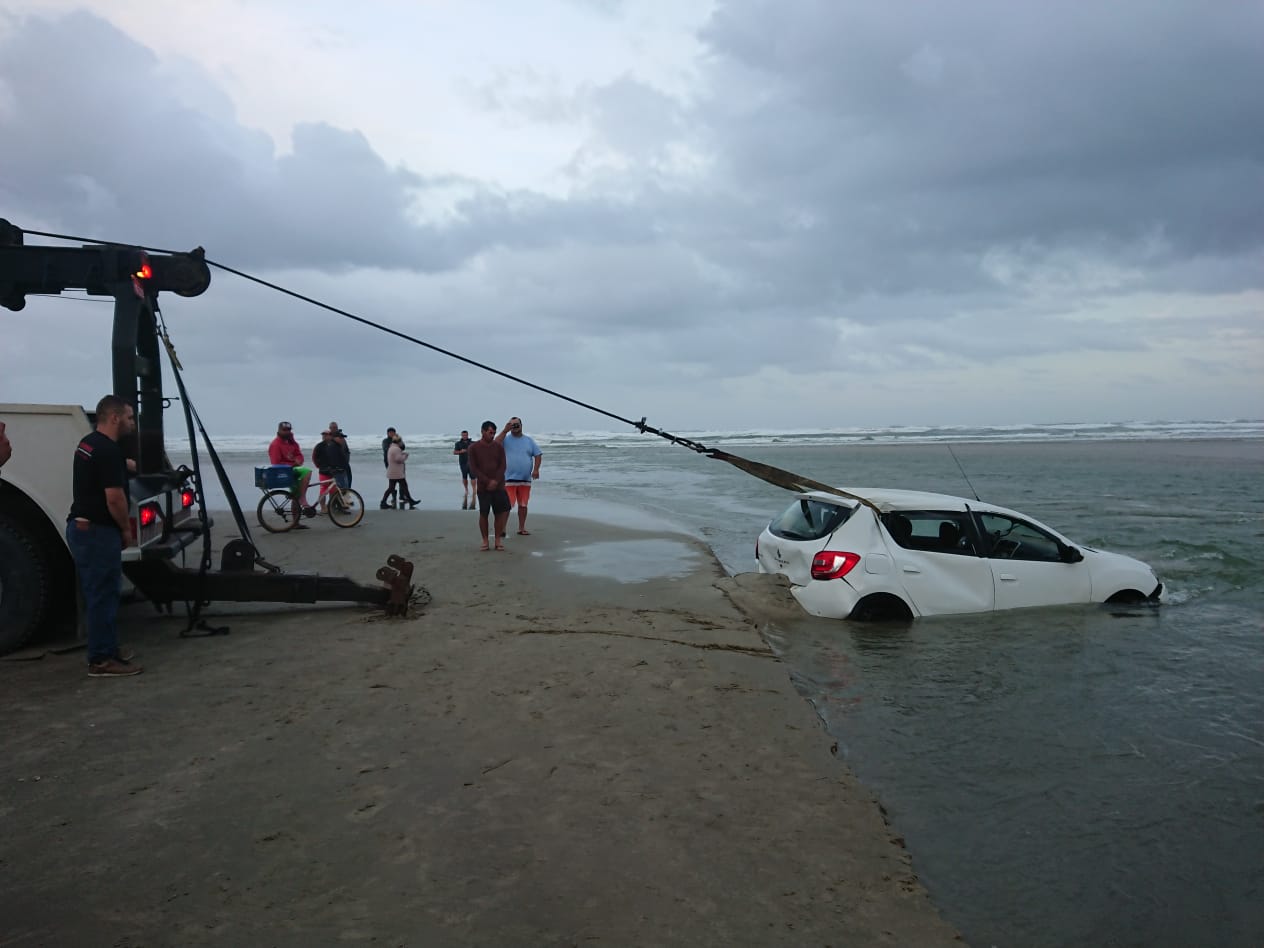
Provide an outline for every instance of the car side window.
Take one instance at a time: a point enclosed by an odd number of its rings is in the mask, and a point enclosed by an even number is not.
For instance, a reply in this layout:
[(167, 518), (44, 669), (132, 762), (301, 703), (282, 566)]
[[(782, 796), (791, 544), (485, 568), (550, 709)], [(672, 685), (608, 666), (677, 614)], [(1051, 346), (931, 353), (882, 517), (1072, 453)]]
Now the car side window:
[(974, 556), (978, 555), (974, 543), (974, 529), (968, 513), (961, 511), (905, 511), (886, 512), (881, 519), (888, 532), (898, 545), (904, 548), (930, 552)]
[(980, 513), (978, 517), (986, 548), (986, 555), (990, 558), (1055, 562), (1062, 562), (1062, 549), (1056, 538), (1031, 524), (1008, 516), (992, 513)]
[(799, 498), (781, 515), (769, 524), (769, 529), (774, 535), (791, 540), (813, 540), (822, 538), (833, 532), (847, 520), (853, 512), (853, 508), (809, 498)]

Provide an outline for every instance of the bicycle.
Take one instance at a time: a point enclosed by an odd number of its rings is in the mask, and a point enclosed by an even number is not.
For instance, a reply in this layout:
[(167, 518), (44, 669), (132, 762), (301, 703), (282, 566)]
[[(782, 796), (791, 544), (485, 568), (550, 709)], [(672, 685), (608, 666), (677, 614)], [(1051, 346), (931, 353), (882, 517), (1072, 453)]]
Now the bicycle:
[[(284, 466), (256, 467), (256, 485), (263, 493), (257, 508), (258, 523), (269, 532), (275, 533), (292, 531), (302, 517), (314, 516), (316, 507), (302, 506), (299, 519), (292, 517), (295, 500), (292, 469)], [(363, 519), (365, 508), (362, 496), (353, 489), (339, 487), (335, 479), (320, 481), (317, 504), (324, 507), (332, 521), (339, 527), (348, 528), (356, 526)]]

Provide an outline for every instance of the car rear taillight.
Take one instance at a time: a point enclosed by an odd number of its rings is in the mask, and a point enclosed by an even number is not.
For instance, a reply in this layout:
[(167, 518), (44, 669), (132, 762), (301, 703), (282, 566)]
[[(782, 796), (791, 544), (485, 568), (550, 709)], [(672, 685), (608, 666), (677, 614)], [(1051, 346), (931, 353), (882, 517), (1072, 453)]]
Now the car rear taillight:
[(852, 570), (859, 562), (861, 558), (859, 554), (848, 552), (826, 551), (817, 552), (813, 558), (811, 569), (811, 578), (818, 580), (829, 580), (842, 577)]
[(181, 505), (182, 509), (188, 509), (194, 505), (196, 498), (195, 490), (186, 489), (181, 492)]

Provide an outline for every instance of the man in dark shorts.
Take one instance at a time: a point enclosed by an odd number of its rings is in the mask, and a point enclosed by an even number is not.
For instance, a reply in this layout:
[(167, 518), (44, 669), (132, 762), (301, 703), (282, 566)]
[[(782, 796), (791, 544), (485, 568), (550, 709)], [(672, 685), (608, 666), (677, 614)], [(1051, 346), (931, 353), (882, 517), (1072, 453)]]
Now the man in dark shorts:
[(389, 468), (391, 465), (387, 459), (387, 451), (391, 450), (391, 442), (394, 441), (394, 428), (387, 428), (387, 436), (382, 438), (382, 464), (383, 468)]
[(79, 442), (73, 457), (73, 499), (66, 526), (66, 539), (75, 562), (86, 609), (88, 675), (92, 677), (123, 677), (137, 674), (144, 670), (119, 652), (117, 630), (117, 616), (122, 569), (121, 550), (134, 542), (129, 512), (125, 458), (117, 442), (136, 430), (133, 407), (117, 396), (107, 394), (96, 406), (96, 428)]
[(353, 477), (350, 461), (350, 452), (345, 433), (336, 421), (331, 421), (329, 425), (331, 436), (345, 454), (346, 461), (345, 466), (345, 484), (342, 479), (338, 481), (339, 486), (349, 489), (352, 485)]
[[(461, 430), (461, 439), (455, 442), (453, 454), (457, 457), (464, 489), (462, 508), (463, 510), (474, 506), (473, 499), (469, 497), (470, 491), (470, 474), (468, 460), (468, 450), (472, 443), (467, 430)], [(475, 479), (475, 494), (477, 494), (477, 479)]]
[(468, 450), (469, 468), (471, 473), (477, 480), (477, 497), (479, 513), (479, 526), (482, 542), (480, 549), (485, 551), (489, 549), (489, 532), (488, 511), (494, 511), (494, 549), (500, 551), (505, 550), (501, 538), (504, 532), (510, 510), (510, 501), (504, 485), (506, 458), (503, 446), (495, 440), (497, 428), (495, 423), (489, 420), (481, 425), (481, 440), (473, 443)]

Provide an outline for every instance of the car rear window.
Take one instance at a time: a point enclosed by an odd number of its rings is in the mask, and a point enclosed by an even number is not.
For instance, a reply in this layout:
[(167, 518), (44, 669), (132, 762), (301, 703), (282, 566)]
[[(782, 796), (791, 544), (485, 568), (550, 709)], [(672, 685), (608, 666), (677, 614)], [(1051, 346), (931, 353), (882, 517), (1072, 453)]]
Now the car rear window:
[(788, 509), (770, 523), (769, 529), (774, 535), (791, 540), (813, 540), (822, 538), (833, 532), (851, 516), (854, 508), (815, 499), (799, 498)]

